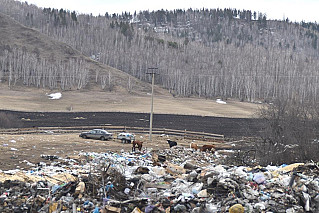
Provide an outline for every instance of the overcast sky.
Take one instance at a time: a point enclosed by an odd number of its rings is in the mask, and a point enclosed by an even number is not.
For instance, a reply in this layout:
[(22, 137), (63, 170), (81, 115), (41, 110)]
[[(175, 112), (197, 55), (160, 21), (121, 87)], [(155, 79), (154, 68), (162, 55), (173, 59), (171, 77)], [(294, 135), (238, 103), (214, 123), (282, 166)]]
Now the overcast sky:
[(292, 21), (296, 21), (298, 22), (303, 21), (319, 22), (319, 0), (159, 0), (155, 1), (151, 0), (25, 0), (30, 3), (34, 4), (40, 7), (48, 7), (60, 9), (67, 9), (71, 11), (75, 10), (80, 13), (91, 13), (94, 15), (103, 15), (107, 12), (110, 14), (117, 13), (121, 13), (124, 11), (128, 11), (132, 13), (135, 11), (139, 12), (141, 10), (155, 10), (162, 9), (166, 10), (179, 9), (186, 9), (191, 8), (195, 9), (200, 8), (229, 8), (244, 9), (264, 13), (267, 15), (267, 19), (277, 19), (281, 20), (288, 17)]

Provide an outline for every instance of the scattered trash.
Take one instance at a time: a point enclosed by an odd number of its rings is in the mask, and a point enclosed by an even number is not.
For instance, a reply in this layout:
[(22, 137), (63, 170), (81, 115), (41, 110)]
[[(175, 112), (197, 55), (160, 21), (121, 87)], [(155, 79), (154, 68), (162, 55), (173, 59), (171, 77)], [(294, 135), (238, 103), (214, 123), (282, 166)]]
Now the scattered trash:
[(314, 163), (260, 167), (251, 167), (223, 165), (218, 162), (222, 155), (203, 152), (197, 152), (190, 148), (176, 147), (171, 149), (133, 153), (120, 152), (120, 154), (111, 152), (101, 153), (83, 152), (76, 156), (69, 156), (64, 158), (53, 155), (42, 155), (41, 157), (49, 161), (32, 164), (32, 168), (27, 171), (18, 169), (7, 171), (0, 171), (0, 212), (91, 212), (95, 213), (104, 212), (118, 213), (125, 212), (133, 213), (172, 212), (189, 212), (193, 213), (210, 212), (228, 212), (232, 213), (255, 212), (319, 212), (319, 165)]

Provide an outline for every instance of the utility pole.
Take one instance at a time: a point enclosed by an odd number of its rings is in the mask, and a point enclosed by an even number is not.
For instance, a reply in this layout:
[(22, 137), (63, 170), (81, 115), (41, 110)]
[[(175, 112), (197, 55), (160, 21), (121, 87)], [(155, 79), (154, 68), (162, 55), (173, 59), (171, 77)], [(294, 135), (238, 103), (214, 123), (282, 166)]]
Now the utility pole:
[(150, 120), (149, 136), (149, 140), (151, 143), (152, 139), (152, 132), (153, 116), (153, 104), (154, 88), (154, 80), (156, 72), (155, 74), (154, 70), (155, 70), (159, 69), (155, 67), (153, 68), (147, 68), (152, 71), (145, 74), (151, 74), (152, 76), (152, 86), (151, 101), (151, 105)]

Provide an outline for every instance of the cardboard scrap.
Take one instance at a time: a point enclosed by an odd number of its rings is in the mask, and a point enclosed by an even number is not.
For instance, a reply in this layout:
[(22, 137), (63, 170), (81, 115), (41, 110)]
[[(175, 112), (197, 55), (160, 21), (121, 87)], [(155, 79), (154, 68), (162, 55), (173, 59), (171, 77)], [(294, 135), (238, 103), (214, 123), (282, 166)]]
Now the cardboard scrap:
[(304, 165), (304, 163), (293, 163), (295, 164), (291, 164), (284, 167), (282, 167), (276, 170), (278, 172), (290, 172), (299, 166)]
[(121, 208), (119, 208), (107, 205), (106, 207), (105, 205), (105, 209), (107, 213), (120, 213), (121, 212)]
[(172, 175), (176, 175), (185, 174), (186, 172), (186, 170), (182, 167), (171, 163), (167, 163), (167, 167), (166, 169), (168, 173)]

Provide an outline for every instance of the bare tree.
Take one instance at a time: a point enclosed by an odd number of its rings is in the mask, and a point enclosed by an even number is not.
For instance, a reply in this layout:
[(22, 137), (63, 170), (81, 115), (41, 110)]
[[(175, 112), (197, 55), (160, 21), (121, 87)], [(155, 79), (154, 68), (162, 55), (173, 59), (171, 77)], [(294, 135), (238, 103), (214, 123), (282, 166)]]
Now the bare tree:
[(319, 119), (317, 107), (310, 103), (300, 102), (299, 97), (295, 97), (293, 100), (285, 98), (279, 98), (260, 110), (260, 114), (265, 123), (264, 130), (261, 134), (262, 142), (256, 147), (263, 156), (259, 156), (263, 161), (262, 163), (268, 164), (271, 163), (275, 164), (299, 162), (312, 161), (319, 161), (318, 154), (319, 149), (317, 136), (318, 136)]
[[(278, 97), (286, 97), (293, 98), (297, 93), (302, 100), (317, 101), (319, 85), (318, 78), (319, 63), (318, 44), (318, 25), (314, 23), (295, 23), (267, 20), (263, 18), (253, 17), (254, 12), (213, 9), (167, 11), (163, 13), (143, 11), (130, 20), (125, 17), (94, 16), (73, 13), (69, 11), (46, 8), (42, 9), (22, 2), (6, 0), (0, 0), (1, 6), (0, 11), (9, 15), (24, 25), (35, 28), (56, 40), (65, 42), (88, 56), (99, 54), (99, 62), (106, 64), (126, 72), (141, 80), (148, 81), (145, 70), (155, 64), (165, 73), (157, 83), (162, 85), (176, 95), (189, 97), (194, 96), (210, 98), (220, 97), (225, 98), (231, 97), (246, 101), (266, 100)], [(60, 88), (83, 88), (86, 84), (84, 79), (90, 80), (86, 75), (85, 64), (80, 65), (83, 69), (76, 68), (75, 64), (66, 66), (57, 59), (57, 65), (47, 69), (45, 65), (50, 66), (48, 62), (44, 63), (40, 61), (32, 63), (33, 69), (37, 77), (35, 85), (55, 87), (59, 85), (55, 83), (61, 81)], [(27, 54), (16, 53), (14, 57), (10, 53), (5, 59), (7, 74), (10, 86), (22, 79), (27, 84), (29, 71), (25, 67)], [(95, 82), (101, 82), (101, 86), (108, 84), (109, 89), (115, 87), (115, 82), (111, 83), (111, 75), (107, 78), (109, 82), (103, 83), (106, 77), (99, 80), (100, 72), (95, 71)], [(22, 62), (17, 63), (15, 58), (20, 58)], [(38, 66), (44, 68), (43, 72), (38, 70)], [(23, 68), (18, 67), (23, 63)]]

